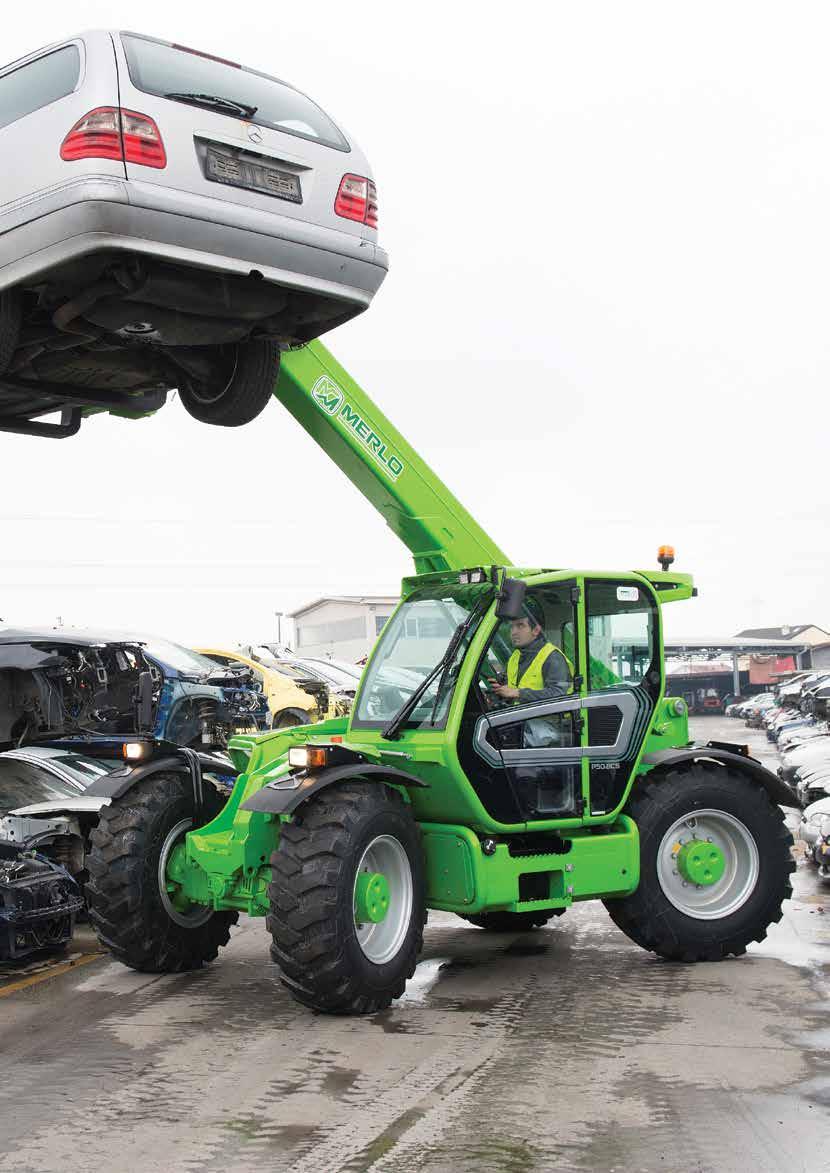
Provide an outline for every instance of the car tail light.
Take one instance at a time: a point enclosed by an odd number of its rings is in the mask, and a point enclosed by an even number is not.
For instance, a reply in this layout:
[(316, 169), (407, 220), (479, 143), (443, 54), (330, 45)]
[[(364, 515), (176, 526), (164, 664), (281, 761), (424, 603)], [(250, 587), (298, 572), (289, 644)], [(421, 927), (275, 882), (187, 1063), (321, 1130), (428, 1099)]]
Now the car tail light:
[(336, 215), (376, 228), (378, 220), (377, 190), (374, 182), (365, 177), (352, 174), (345, 174), (341, 180), (334, 207)]
[(122, 109), (121, 114), (125, 161), (160, 169), (166, 166), (166, 153), (160, 132), (154, 120), (148, 116), (129, 110)]
[(129, 162), (160, 169), (166, 166), (166, 154), (162, 138), (157, 126), (152, 118), (134, 111), (110, 107), (102, 107), (89, 112), (74, 125), (63, 141), (60, 151), (61, 158), (70, 161), (86, 158), (103, 158)]

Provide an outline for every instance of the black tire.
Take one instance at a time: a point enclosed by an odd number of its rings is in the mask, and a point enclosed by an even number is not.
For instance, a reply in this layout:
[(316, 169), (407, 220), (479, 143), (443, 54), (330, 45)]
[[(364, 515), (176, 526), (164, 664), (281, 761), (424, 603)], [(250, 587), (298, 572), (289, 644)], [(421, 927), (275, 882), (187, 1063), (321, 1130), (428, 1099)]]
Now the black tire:
[(18, 289), (7, 289), (0, 292), (0, 375), (7, 370), (18, 344), (22, 322), (22, 295)]
[(217, 381), (209, 386), (193, 379), (183, 380), (178, 390), (181, 400), (188, 413), (201, 422), (226, 427), (242, 426), (252, 421), (263, 411), (273, 394), (276, 385), (280, 363), (279, 345), (262, 339), (239, 344), (232, 351), (232, 361), (228, 363), (217, 362)]
[(462, 919), (485, 931), (501, 933), (529, 931), (543, 926), (556, 916), (561, 914), (563, 910), (546, 910), (537, 912), (518, 912), (500, 911), (473, 915), (461, 916)]
[[(215, 912), (203, 922), (190, 927), (175, 923), (163, 903), (158, 878), (159, 857), (166, 837), (181, 821), (194, 818), (195, 807), (190, 776), (174, 773), (160, 773), (149, 777), (102, 809), (98, 825), (92, 832), (87, 864), (91, 876), (86, 890), (90, 919), (101, 943), (119, 960), (136, 970), (153, 973), (169, 973), (195, 969), (216, 958), (219, 948), (227, 944), (231, 926), (239, 919), (236, 912)], [(198, 825), (203, 825), (222, 809), (224, 801), (210, 785), (204, 785), (204, 807)]]
[[(697, 764), (636, 785), (625, 811), (637, 822), (640, 838), (640, 881), (637, 890), (626, 898), (603, 901), (614, 923), (638, 945), (667, 959), (686, 962), (715, 961), (745, 953), (748, 943), (765, 939), (768, 926), (782, 918), (782, 902), (793, 894), (789, 877), (796, 867), (791, 851), (793, 841), (782, 812), (760, 786), (736, 771)], [(716, 919), (700, 919), (678, 909), (667, 897), (658, 878), (658, 849), (666, 834), (678, 818), (708, 809), (723, 813), (738, 821), (756, 843), (759, 870), (754, 885), (738, 908)]]
[(291, 708), (280, 711), (273, 716), (271, 726), (272, 730), (285, 729), (305, 725), (310, 723), (310, 719), (307, 713), (300, 709), (295, 709)]
[[(283, 826), (279, 847), (271, 856), (272, 880), (268, 890), (271, 911), (266, 921), (272, 936), (271, 957), (282, 969), (282, 980), (295, 1000), (317, 1011), (339, 1014), (369, 1014), (386, 1008), (404, 992), (407, 979), (412, 976), (421, 947), (426, 916), (422, 854), (417, 826), (400, 794), (382, 784), (354, 781), (329, 789), (301, 808), (300, 818)], [(355, 879), (364, 851), (379, 835), (394, 838), (406, 853), (412, 881), (412, 904), (401, 945), (391, 960), (378, 965), (367, 957), (358, 941), (354, 909)]]

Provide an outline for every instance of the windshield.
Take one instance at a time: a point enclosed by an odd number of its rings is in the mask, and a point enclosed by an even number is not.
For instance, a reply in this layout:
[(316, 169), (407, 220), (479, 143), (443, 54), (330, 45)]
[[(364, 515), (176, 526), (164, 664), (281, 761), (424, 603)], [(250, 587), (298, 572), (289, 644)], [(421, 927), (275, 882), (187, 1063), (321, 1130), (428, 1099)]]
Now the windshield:
[(329, 117), (305, 95), (278, 80), (231, 63), (218, 60), (195, 51), (129, 34), (121, 34), (132, 84), (143, 92), (163, 97), (176, 94), (176, 100), (207, 104), (206, 99), (218, 99), (240, 108), (238, 112), (220, 110), (282, 132), (343, 151), (349, 151), (348, 143)]
[(0, 757), (0, 815), (18, 807), (57, 800), (78, 799), (79, 791), (70, 784), (49, 774), (44, 770), (23, 761)]
[(192, 676), (202, 679), (217, 671), (217, 664), (206, 656), (197, 653), (169, 641), (154, 638), (146, 641), (145, 650), (147, 656), (158, 661), (161, 665), (166, 666), (181, 674)]
[(302, 662), (308, 666), (308, 670), (316, 674), (329, 683), (341, 689), (355, 690), (360, 678), (360, 673), (357, 669), (353, 674), (336, 667), (327, 661), (308, 660)]
[[(382, 727), (391, 720), (440, 661), (458, 627), (478, 608), (480, 620), (493, 589), (486, 583), (482, 586), (448, 588), (446, 585), (422, 589), (414, 594), (400, 606), (384, 628), (374, 655), (366, 671), (352, 725), (358, 727)], [(431, 684), (406, 723), (406, 728), (442, 728), (446, 722), (450, 699), (459, 669), (477, 624), (473, 623), (462, 641), (446, 671)]]

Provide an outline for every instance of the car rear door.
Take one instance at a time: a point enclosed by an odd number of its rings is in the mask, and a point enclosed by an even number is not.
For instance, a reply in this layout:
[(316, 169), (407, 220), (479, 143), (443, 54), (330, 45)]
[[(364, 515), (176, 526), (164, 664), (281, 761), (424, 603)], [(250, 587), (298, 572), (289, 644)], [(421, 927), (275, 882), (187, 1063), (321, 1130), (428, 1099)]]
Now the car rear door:
[[(183, 210), (192, 215), (200, 202), (205, 215), (223, 222), (244, 223), (244, 209), (307, 224), (331, 228), (360, 237), (374, 236), (373, 229), (334, 214), (334, 203), (342, 176), (358, 167), (366, 175), (365, 161), (357, 157), (342, 133), (312, 101), (289, 86), (242, 67), (183, 47), (125, 33), (115, 39), (122, 107), (153, 118), (163, 141), (167, 164), (160, 169), (127, 162), (127, 177), (143, 188), (139, 199), (150, 198), (149, 184), (165, 189), (167, 201), (178, 194)], [(196, 95), (225, 99), (232, 104), (226, 109), (207, 108)], [(175, 93), (183, 96), (177, 100), (166, 96)]]
[[(48, 191), (65, 182), (96, 175), (125, 178), (123, 161), (98, 158), (63, 160), (60, 153), (64, 138), (84, 115), (99, 107), (118, 105), (118, 83), (112, 39), (108, 32), (96, 32), (40, 50), (0, 70), (0, 158), (4, 159), (3, 178), (0, 188), (0, 214), (22, 222), (41, 212), (32, 208), (32, 200), (48, 197)], [(4, 217), (3, 228), (16, 226)]]

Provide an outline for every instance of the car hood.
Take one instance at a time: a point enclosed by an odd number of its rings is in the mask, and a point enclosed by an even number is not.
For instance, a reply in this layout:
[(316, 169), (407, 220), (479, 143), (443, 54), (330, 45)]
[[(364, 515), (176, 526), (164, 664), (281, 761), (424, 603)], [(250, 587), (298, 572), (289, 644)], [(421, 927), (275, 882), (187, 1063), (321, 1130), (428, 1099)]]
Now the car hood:
[(5, 813), (5, 817), (32, 817), (42, 815), (55, 815), (63, 813), (98, 813), (104, 805), (108, 804), (110, 800), (106, 798), (97, 798), (80, 795), (76, 798), (69, 798), (59, 799), (17, 807)]

